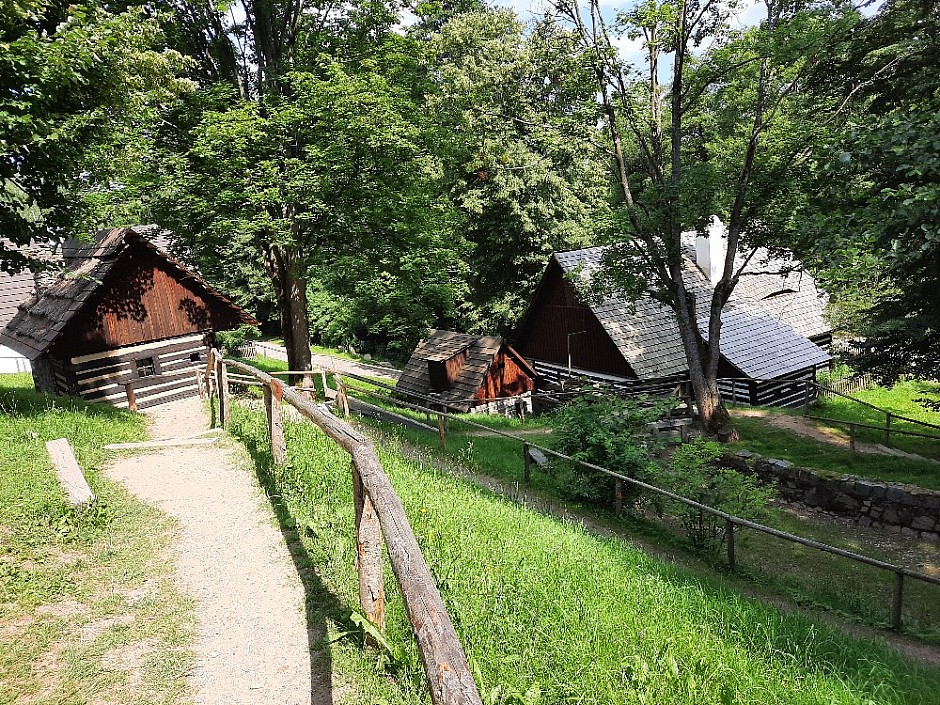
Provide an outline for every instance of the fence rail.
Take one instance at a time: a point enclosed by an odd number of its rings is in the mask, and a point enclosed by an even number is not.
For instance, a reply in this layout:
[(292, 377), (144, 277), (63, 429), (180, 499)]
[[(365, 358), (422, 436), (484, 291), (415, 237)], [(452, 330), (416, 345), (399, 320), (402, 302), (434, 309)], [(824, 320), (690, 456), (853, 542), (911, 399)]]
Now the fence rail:
[[(940, 586), (940, 578), (917, 572), (901, 566), (833, 546), (742, 518), (682, 496), (667, 490), (589, 462), (576, 459), (550, 448), (533, 443), (531, 438), (525, 438), (475, 422), (467, 418), (417, 404), (401, 401), (368, 388), (341, 382), (342, 396), (347, 395), (350, 390), (408, 408), (438, 416), (442, 447), (446, 447), (446, 419), (519, 442), (525, 457), (534, 449), (543, 454), (581, 466), (615, 479), (615, 504), (618, 496), (622, 496), (623, 483), (667, 498), (724, 520), (726, 524), (726, 549), (729, 568), (733, 570), (737, 561), (735, 539), (736, 527), (751, 529), (784, 541), (805, 546), (826, 553), (844, 558), (894, 574), (895, 581), (890, 610), (890, 622), (893, 628), (898, 629), (902, 626), (903, 601), (905, 580), (910, 579)], [(346, 373), (344, 377), (376, 386), (372, 380)], [(528, 481), (529, 458), (524, 457), (524, 481)]]
[(285, 462), (287, 449), (280, 414), (281, 402), (289, 404), (315, 424), (351, 456), (353, 493), (355, 501), (360, 605), (368, 620), (382, 631), (385, 623), (385, 598), (382, 544), (384, 540), (393, 572), (397, 580), (415, 637), (426, 676), (432, 702), (436, 705), (483, 705), (469, 668), (467, 659), (451, 620), (406, 516), (404, 508), (383, 469), (371, 441), (354, 428), (272, 376), (241, 362), (225, 359), (215, 350), (211, 350), (205, 374), (205, 391), (218, 396), (220, 421), (223, 426), (229, 421), (231, 405), (228, 372), (229, 367), (263, 385), (265, 409), (275, 463)]

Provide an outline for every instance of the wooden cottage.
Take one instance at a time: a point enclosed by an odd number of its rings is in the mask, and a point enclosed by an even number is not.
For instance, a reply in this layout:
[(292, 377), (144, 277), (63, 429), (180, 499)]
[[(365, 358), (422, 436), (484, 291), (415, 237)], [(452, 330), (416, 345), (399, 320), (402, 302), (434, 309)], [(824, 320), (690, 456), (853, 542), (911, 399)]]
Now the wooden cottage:
[(499, 337), (471, 335), (447, 331), (432, 330), (430, 336), (418, 345), (404, 369), (396, 386), (399, 391), (424, 398), (431, 397), (447, 408), (460, 412), (490, 410), (498, 411), (509, 408), (504, 400), (534, 391), (536, 374), (523, 357)]
[[(603, 246), (553, 254), (520, 328), (515, 346), (531, 363), (541, 377), (553, 381), (573, 375), (584, 376), (626, 387), (657, 382), (671, 383), (688, 378), (687, 364), (673, 310), (647, 296), (632, 304), (616, 296), (594, 304), (583, 303), (571, 279), (587, 279), (602, 265)], [(829, 367), (831, 359), (824, 347), (831, 342), (831, 329), (824, 317), (825, 298), (809, 274), (799, 271), (796, 263), (772, 258), (765, 252), (758, 252), (745, 266), (740, 281), (724, 310), (719, 377), (743, 380), (721, 384), (723, 394), (730, 395), (733, 386), (737, 401), (756, 404), (803, 402), (804, 384), (779, 384), (784, 381), (814, 379), (817, 369)], [(725, 247), (720, 222), (713, 222), (708, 239), (689, 232), (684, 235), (686, 280), (697, 299), (699, 334), (706, 339), (710, 303), (714, 284), (720, 277)]]
[(29, 358), (37, 390), (72, 395), (127, 407), (130, 387), (138, 408), (145, 408), (196, 393), (196, 370), (203, 368), (214, 331), (257, 323), (252, 317), (148, 239), (145, 228), (117, 228), (100, 232), (94, 243), (69, 249), (65, 261), (70, 271), (24, 303), (0, 333), (0, 343)]

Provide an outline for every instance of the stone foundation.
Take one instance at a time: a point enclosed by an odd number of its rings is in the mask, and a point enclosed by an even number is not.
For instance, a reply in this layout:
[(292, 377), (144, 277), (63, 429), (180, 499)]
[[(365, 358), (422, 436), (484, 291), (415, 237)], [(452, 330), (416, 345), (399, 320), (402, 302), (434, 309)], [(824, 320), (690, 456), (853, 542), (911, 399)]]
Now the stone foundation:
[(725, 457), (723, 462), (737, 469), (754, 474), (763, 480), (778, 483), (780, 497), (787, 501), (800, 502), (812, 507), (854, 519), (863, 526), (882, 527), (896, 532), (929, 540), (940, 540), (940, 492), (898, 483), (883, 483), (847, 475), (828, 474), (797, 467), (786, 461), (763, 457), (745, 450)]

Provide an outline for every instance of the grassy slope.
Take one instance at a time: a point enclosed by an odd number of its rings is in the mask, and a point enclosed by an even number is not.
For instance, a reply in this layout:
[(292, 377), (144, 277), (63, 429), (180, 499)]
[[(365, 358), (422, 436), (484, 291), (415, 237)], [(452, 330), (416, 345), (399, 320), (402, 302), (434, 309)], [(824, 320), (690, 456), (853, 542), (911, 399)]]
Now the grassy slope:
[(860, 453), (805, 437), (773, 426), (760, 418), (735, 417), (735, 425), (739, 431), (742, 439), (732, 447), (747, 449), (765, 456), (786, 460), (802, 467), (812, 468), (833, 473), (854, 475), (877, 480), (908, 483), (940, 491), (940, 464), (890, 456)]
[[(880, 645), (862, 642), (745, 599), (708, 580), (654, 560), (620, 541), (587, 536), (582, 530), (516, 506), (458, 480), (408, 463), (392, 448), (382, 452), (383, 461), (401, 497), (471, 659), (484, 694), (506, 703), (506, 694), (541, 691), (541, 702), (616, 703), (934, 703), (940, 684), (940, 673), (911, 664)], [(326, 609), (335, 634), (346, 628), (345, 617), (355, 606), (353, 516), (347, 458), (325, 437), (307, 424), (287, 426), (290, 461), (271, 476), (262, 415), (236, 409), (232, 428), (252, 452), (270, 491), (278, 493), (285, 513), (282, 519), (298, 526), (312, 568), (333, 600)], [(363, 662), (357, 645), (343, 638), (332, 647), (333, 662), (357, 674), (358, 687), (351, 696), (356, 702), (420, 702), (426, 695), (408, 625), (389, 570), (389, 637), (406, 652), (392, 667), (393, 680)]]
[[(897, 382), (892, 388), (876, 387), (856, 392), (851, 395), (863, 401), (902, 416), (933, 424), (940, 425), (940, 413), (929, 411), (915, 400), (922, 398), (940, 400), (940, 383), (916, 381)], [(886, 414), (841, 397), (821, 401), (820, 407), (810, 412), (815, 415), (884, 427)], [(940, 441), (893, 435), (892, 444), (904, 450), (935, 458), (940, 458)], [(892, 428), (940, 436), (940, 430), (927, 428), (901, 420), (893, 419)], [(879, 444), (885, 442), (884, 433), (873, 429), (859, 429), (858, 439)]]
[[(176, 703), (182, 696), (189, 655), (185, 647), (191, 637), (191, 606), (174, 591), (170, 575), (172, 567), (163, 554), (175, 530), (167, 516), (138, 502), (99, 474), (103, 444), (144, 438), (143, 418), (102, 405), (93, 405), (35, 394), (28, 375), (4, 375), (0, 377), (0, 637), (0, 702), (101, 702)], [(99, 501), (96, 510), (80, 512), (68, 508), (48, 460), (43, 441), (68, 437)]]

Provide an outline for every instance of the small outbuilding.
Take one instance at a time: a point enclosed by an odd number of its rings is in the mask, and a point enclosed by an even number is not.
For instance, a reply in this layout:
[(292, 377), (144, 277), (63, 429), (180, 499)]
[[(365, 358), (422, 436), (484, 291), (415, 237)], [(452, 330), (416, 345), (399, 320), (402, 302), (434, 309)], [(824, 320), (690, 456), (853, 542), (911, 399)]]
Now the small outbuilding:
[(196, 370), (203, 368), (215, 331), (235, 328), (243, 324), (258, 325), (254, 318), (148, 239), (146, 227), (124, 227), (99, 232), (94, 243), (71, 249), (65, 258), (69, 271), (18, 307), (17, 312), (0, 333), (0, 343), (30, 360), (36, 389), (128, 407), (130, 391), (140, 409), (192, 395), (197, 391)]
[(535, 372), (523, 357), (498, 336), (483, 336), (436, 330), (432, 330), (428, 338), (419, 343), (400, 376), (395, 389), (406, 394), (426, 398), (430, 397), (448, 409), (461, 412), (510, 409), (506, 400), (530, 393), (535, 389)]

